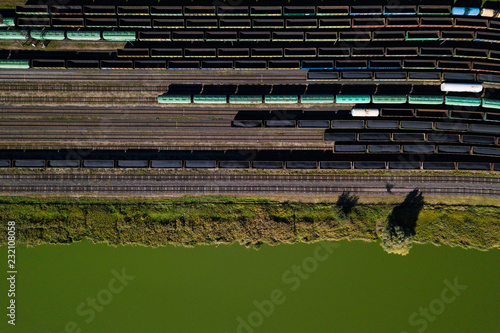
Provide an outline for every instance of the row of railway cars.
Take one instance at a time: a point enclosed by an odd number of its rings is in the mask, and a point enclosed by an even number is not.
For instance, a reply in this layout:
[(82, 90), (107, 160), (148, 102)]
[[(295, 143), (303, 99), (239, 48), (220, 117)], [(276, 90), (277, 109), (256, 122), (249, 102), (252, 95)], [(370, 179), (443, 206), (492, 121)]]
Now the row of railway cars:
[[(77, 59), (35, 59), (31, 60), (13, 59), (0, 59), (0, 69), (107, 69), (111, 70), (115, 69), (164, 70), (228, 70), (232, 69), (239, 70), (296, 70), (307, 67), (316, 68), (325, 64), (325, 61), (314, 62), (314, 60), (302, 61), (303, 67), (300, 60), (205, 60), (162, 60), (158, 59), (130, 60), (125, 59), (115, 60)], [(467, 72), (462, 70), (458, 72), (454, 69), (446, 67), (441, 63), (437, 69), (442, 71), (429, 72), (430, 68), (417, 69), (418, 66), (427, 66), (434, 61), (418, 60), (396, 61), (410, 67), (402, 68), (407, 69), (413, 66), (416, 71), (399, 71), (393, 69), (389, 71), (383, 67), (390, 63), (395, 65), (395, 62), (384, 60), (385, 63), (369, 62), (370, 66), (368, 70), (342, 70), (341, 72), (330, 70), (325, 71), (314, 69), (307, 72), (307, 81), (414, 81), (432, 81), (461, 80), (481, 82), (491, 84), (500, 84), (500, 75), (493, 75), (500, 72), (500, 65), (483, 62), (473, 63), (473, 68)]]
[[(399, 42), (430, 41), (461, 41), (495, 43), (500, 43), (500, 33), (496, 31), (472, 30), (438, 30), (418, 29), (384, 31), (379, 29), (374, 31), (287, 31), (260, 31), (242, 30), (238, 31), (224, 30), (216, 30), (196, 31), (192, 30), (166, 31), (104, 30), (100, 31), (92, 30), (72, 30), (34, 29), (12, 30), (0, 30), (0, 40), (26, 40), (30, 38), (36, 40), (49, 41), (53, 40), (60, 41), (64, 40), (81, 41), (115, 41), (119, 42), (138, 41), (148, 42), (152, 41), (175, 42), (311, 42), (378, 42), (395, 41)], [(338, 45), (349, 50), (353, 48), (348, 45)], [(351, 53), (346, 51), (345, 57)], [(355, 45), (353, 49), (360, 49)], [(498, 25), (500, 30), (500, 21)]]
[(5, 168), (9, 167), (28, 168), (117, 168), (157, 168), (178, 169), (182, 168), (191, 169), (213, 169), (217, 168), (226, 169), (246, 169), (250, 168), (257, 169), (360, 169), (413, 169), (436, 170), (467, 170), (500, 171), (500, 163), (476, 162), (431, 162), (407, 161), (392, 161), (388, 162), (382, 161), (228, 161), (206, 160), (89, 160), (0, 160), (0, 167)]
[(441, 105), (475, 107), (481, 106), (484, 108), (500, 110), (500, 100), (487, 98), (473, 97), (446, 96), (442, 95), (368, 95), (331, 95), (327, 94), (309, 95), (183, 95), (165, 94), (158, 96), (158, 103), (165, 104), (264, 104), (369, 104), (396, 104)]
[(477, 147), (448, 145), (432, 145), (428, 144), (422, 145), (348, 145), (342, 145), (336, 144), (332, 150), (336, 153), (343, 153), (347, 154), (351, 153), (358, 154), (418, 154), (455, 154), (493, 156), (498, 157), (500, 156), (500, 148)]
[(468, 16), (500, 17), (500, 12), (496, 9), (439, 5), (389, 5), (385, 6), (379, 5), (326, 6), (127, 6), (71, 5), (67, 6), (61, 5), (25, 5), (16, 7), (16, 15), (41, 15), (62, 16), (69, 15), (73, 16), (84, 15), (110, 15), (143, 16), (147, 15), (158, 16), (317, 16), (362, 15), (385, 15), (389, 16), (398, 15), (445, 15)]
[[(460, 121), (452, 122), (441, 122), (405, 120), (363, 120), (359, 119), (339, 120), (286, 120), (282, 119), (262, 120), (232, 120), (232, 127), (249, 128), (269, 127), (274, 128), (312, 128), (335, 129), (394, 129), (411, 130), (434, 131), (447, 131), (462, 132), (500, 134), (500, 126), (478, 123), (466, 123), (461, 121), (470, 119), (458, 118), (454, 118)], [(403, 114), (403, 110), (396, 109), (392, 109), (390, 117), (400, 117), (398, 113)], [(491, 144), (499, 144), (493, 136)], [(425, 141), (424, 134), (420, 134), (422, 137), (418, 140)], [(429, 111), (439, 111), (437, 110), (426, 110)]]
[[(31, 60), (11, 59), (0, 59), (0, 69), (102, 69), (112, 69), (167, 70), (228, 70), (232, 69), (239, 70), (296, 70), (301, 68), (301, 61), (297, 60), (206, 60), (202, 61), (196, 60), (153, 60), (149, 59), (139, 60), (112, 60), (70, 59), (66, 60), (60, 59), (35, 59)], [(314, 69), (307, 72), (307, 81), (418, 81), (432, 81), (461, 80), (481, 82), (491, 84), (500, 84), (500, 76), (493, 74), (500, 73), (500, 65), (483, 62), (473, 63), (473, 68), (467, 72), (462, 70), (458, 72), (452, 68), (445, 68), (441, 62), (439, 69), (444, 71), (429, 72), (430, 68), (423, 68), (419, 70), (418, 66), (430, 66), (426, 60), (409, 60), (405, 64), (401, 59), (397, 62), (403, 62), (405, 66), (415, 66), (416, 71), (383, 70), (385, 65), (370, 61), (370, 69), (366, 70), (344, 70), (340, 72), (331, 70), (323, 71)], [(311, 60), (302, 62), (307, 65), (302, 67), (311, 67), (315, 68), (325, 64), (324, 61), (317, 62)]]
[(137, 18), (89, 17), (85, 18), (69, 17), (20, 17), (16, 18), (5, 18), (0, 26), (7, 27), (48, 27), (58, 28), (62, 27), (75, 28), (98, 28), (103, 27), (132, 29), (136, 28), (159, 29), (255, 29), (303, 29), (307, 30), (316, 29), (349, 29), (378, 28), (414, 28), (419, 27), (426, 28), (467, 28), (500, 30), (500, 23), (496, 20), (488, 18), (442, 17), (401, 17), (375, 18), (371, 17), (341, 18), (251, 18), (244, 19), (238, 18), (155, 18)]

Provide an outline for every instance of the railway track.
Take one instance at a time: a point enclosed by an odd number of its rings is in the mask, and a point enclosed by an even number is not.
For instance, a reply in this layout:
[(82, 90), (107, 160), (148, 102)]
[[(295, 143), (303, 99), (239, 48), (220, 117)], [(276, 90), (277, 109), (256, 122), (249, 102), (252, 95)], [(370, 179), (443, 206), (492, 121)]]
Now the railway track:
[[(15, 131), (21, 128), (33, 129), (37, 127), (48, 128), (55, 127), (59, 128), (70, 127), (78, 127), (82, 130), (89, 130), (97, 128), (95, 127), (110, 128), (116, 127), (125, 128), (150, 128), (161, 129), (167, 127), (171, 127), (175, 128), (180, 127), (191, 127), (203, 129), (207, 127), (207, 121), (192, 121), (188, 120), (176, 121), (158, 120), (150, 121), (152, 120), (109, 121), (49, 121), (45, 120), (43, 124), (39, 121), (28, 121), (10, 120), (2, 119), (0, 122), (0, 126), (6, 126), (10, 127), (0, 131), (10, 130), (8, 131)], [(211, 127), (231, 127), (231, 120), (210, 120), (209, 125)]]
[(15, 96), (0, 96), (0, 103), (18, 104), (35, 103), (43, 103), (47, 104), (51, 103), (64, 104), (64, 103), (71, 104), (79, 103), (80, 104), (102, 103), (103, 104), (107, 103), (124, 104), (143, 104), (147, 103), (152, 104), (156, 104), (158, 100), (154, 97), (146, 97), (142, 98), (132, 97), (52, 97), (35, 97), (27, 96), (23, 97)]
[(168, 85), (146, 86), (145, 85), (129, 86), (120, 85), (115, 86), (103, 85), (74, 85), (70, 83), (65, 85), (57, 84), (20, 84), (16, 83), (10, 84), (4, 83), (0, 85), (0, 89), (3, 91), (28, 91), (33, 92), (37, 91), (78, 92), (87, 92), (85, 91), (94, 92), (145, 92), (153, 92), (162, 93), (168, 90)]
[[(242, 194), (269, 194), (276, 193), (299, 194), (340, 194), (347, 191), (351, 193), (360, 194), (386, 194), (387, 192), (384, 188), (378, 187), (354, 186), (303, 186), (299, 185), (287, 186), (268, 186), (264, 185), (248, 186), (215, 186), (211, 185), (151, 186), (147, 185), (141, 186), (116, 185), (112, 186), (86, 185), (73, 185), (69, 186), (61, 185), (23, 185), (19, 186), (7, 185), (0, 185), (0, 192), (15, 193), (114, 193), (140, 194), (199, 193)], [(500, 196), (500, 189), (462, 188), (442, 188), (431, 187), (427, 188), (419, 188), (424, 195), (432, 194), (437, 195), (470, 196)], [(398, 192), (407, 193), (413, 189), (406, 188), (404, 189), (399, 189)]]
[(274, 83), (278, 82), (301, 83), (307, 82), (307, 74), (300, 71), (286, 71), (287, 75), (282, 71), (266, 71), (266, 73), (254, 74), (243, 74), (242, 72), (232, 73), (208, 73), (205, 71), (198, 73), (186, 73), (180, 74), (167, 72), (158, 74), (147, 72), (139, 73), (131, 71), (119, 74), (99, 71), (89, 74), (71, 74), (66, 70), (57, 71), (53, 70), (44, 74), (36, 70), (28, 70), (21, 74), (10, 74), (4, 77), (0, 78), (0, 82), (14, 82), (18, 81), (25, 82), (31, 81), (48, 82), (52, 82), (56, 81), (61, 82), (94, 81), (117, 82), (137, 82), (161, 84), (170, 83), (188, 83), (211, 82), (238, 83)]
[[(224, 131), (203, 128), (199, 128), (194, 131), (186, 131), (185, 133), (183, 128), (176, 130), (172, 128), (167, 132), (152, 133), (150, 132), (139, 132), (135, 130), (126, 131), (103, 127), (102, 131), (89, 130), (75, 131), (69, 131), (63, 130), (58, 132), (46, 130), (41, 133), (32, 133), (26, 132), (29, 128), (24, 129), (23, 133), (19, 135), (19, 128), (11, 131), (0, 132), (0, 139), (5, 140), (41, 140), (46, 141), (68, 139), (72, 141), (77, 140), (87, 139), (97, 140), (142, 140), (163, 141), (167, 140), (182, 141), (217, 140), (221, 142), (235, 141), (242, 142), (261, 140), (269, 140), (275, 142), (291, 141), (296, 142), (302, 142), (311, 140), (324, 142), (322, 132), (317, 130), (300, 130), (299, 136), (294, 130), (282, 131), (274, 129), (263, 129), (246, 134), (240, 131), (234, 131), (229, 127)], [(158, 130), (164, 129), (164, 126), (159, 126)]]
[(414, 183), (418, 182), (425, 183), (475, 183), (500, 185), (500, 177), (463, 176), (441, 175), (432, 176), (428, 175), (332, 175), (328, 174), (322, 175), (315, 174), (287, 175), (241, 174), (16, 174), (2, 173), (0, 176), (0, 181), (10, 180), (19, 181), (32, 180), (37, 181), (41, 180), (56, 181), (174, 181), (185, 182), (189, 181), (210, 182), (243, 182), (247, 181), (258, 182), (295, 182), (299, 181), (324, 183), (341, 182), (364, 183), (368, 184), (375, 183)]

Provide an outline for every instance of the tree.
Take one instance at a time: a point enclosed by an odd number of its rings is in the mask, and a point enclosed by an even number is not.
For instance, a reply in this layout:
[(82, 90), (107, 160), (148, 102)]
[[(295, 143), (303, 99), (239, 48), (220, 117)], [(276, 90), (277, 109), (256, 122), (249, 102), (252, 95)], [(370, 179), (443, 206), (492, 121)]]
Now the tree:
[(408, 254), (411, 248), (419, 214), (425, 203), (421, 192), (417, 188), (407, 195), (404, 201), (393, 209), (384, 228), (380, 237), (382, 241), (381, 246), (389, 253), (404, 255)]
[(385, 251), (389, 253), (403, 255), (403, 256), (408, 254), (412, 246), (412, 236), (407, 236), (401, 226), (394, 226), (391, 231), (386, 227), (381, 235), (382, 244), (381, 244)]

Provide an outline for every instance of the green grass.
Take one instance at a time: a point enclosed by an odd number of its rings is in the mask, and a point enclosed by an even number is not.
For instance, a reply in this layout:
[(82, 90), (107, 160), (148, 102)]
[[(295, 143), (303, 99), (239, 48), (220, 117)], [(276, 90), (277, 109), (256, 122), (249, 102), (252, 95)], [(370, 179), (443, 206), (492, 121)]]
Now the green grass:
[[(150, 246), (160, 246), (170, 244), (187, 246), (237, 242), (249, 246), (256, 246), (263, 243), (274, 245), (283, 243), (310, 242), (325, 240), (358, 239), (368, 241), (378, 240), (377, 230), (387, 219), (397, 203), (369, 203), (359, 204), (347, 215), (332, 202), (312, 203), (287, 201), (280, 202), (262, 197), (241, 197), (212, 196), (157, 199), (138, 199), (54, 198), (0, 197), (0, 221), (16, 221), (18, 243), (30, 245), (68, 243), (84, 239), (116, 245), (125, 244), (138, 244)], [(500, 247), (500, 207), (426, 204), (418, 217), (414, 242), (440, 244), (485, 250)], [(2, 222), (0, 244), (5, 244), (7, 239), (6, 224)]]
[(27, 0), (2, 0), (0, 3), (0, 9), (16, 9), (14, 8), (18, 5), (25, 5), (27, 2)]

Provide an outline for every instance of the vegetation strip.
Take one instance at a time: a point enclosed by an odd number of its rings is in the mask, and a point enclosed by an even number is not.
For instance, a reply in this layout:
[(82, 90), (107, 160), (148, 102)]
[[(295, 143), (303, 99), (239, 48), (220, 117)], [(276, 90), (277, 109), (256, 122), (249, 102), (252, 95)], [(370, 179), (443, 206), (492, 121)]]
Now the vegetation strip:
[[(483, 250), (499, 248), (500, 240), (500, 206), (480, 206), (429, 204), (425, 203), (425, 198), (418, 198), (419, 202), (408, 210), (415, 198), (407, 197), (403, 203), (360, 203), (358, 197), (347, 194), (338, 197), (337, 202), (322, 202), (316, 203), (293, 201), (282, 201), (261, 197), (238, 197), (216, 196), (151, 199), (141, 198), (124, 199), (116, 198), (78, 198), (60, 197), (48, 198), (26, 197), (0, 197), (0, 221), (16, 221), (19, 243), (31, 246), (42, 244), (66, 244), (85, 239), (117, 245), (134, 245), (161, 246), (169, 244), (184, 246), (224, 244), (237, 243), (257, 247), (261, 244), (277, 245), (282, 243), (313, 242), (327, 240), (353, 240), (376, 241), (388, 230), (400, 219), (409, 219), (402, 228), (414, 224), (414, 230), (408, 231), (414, 242), (438, 244)], [(0, 244), (7, 244), (6, 224), (2, 222)], [(387, 251), (388, 242), (382, 244)]]

